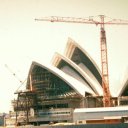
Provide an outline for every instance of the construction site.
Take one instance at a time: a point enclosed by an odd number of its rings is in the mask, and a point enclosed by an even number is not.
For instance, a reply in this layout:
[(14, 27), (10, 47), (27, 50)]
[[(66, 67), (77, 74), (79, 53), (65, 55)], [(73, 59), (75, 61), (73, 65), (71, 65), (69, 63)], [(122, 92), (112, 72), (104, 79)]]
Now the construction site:
[(106, 35), (104, 25), (128, 25), (128, 21), (118, 20), (105, 21), (105, 15), (99, 15), (100, 21), (95, 20), (92, 18), (87, 19), (66, 17), (52, 17), (46, 18), (36, 19), (36, 21), (66, 22), (73, 23), (93, 24), (100, 25), (100, 37), (101, 59), (101, 70), (95, 62), (93, 58), (77, 43), (73, 39), (69, 38), (63, 55), (56, 53), (53, 57), (51, 64), (47, 65), (41, 64), (37, 62), (33, 61), (30, 67), (27, 79), (26, 89), (19, 91), (15, 92), (17, 99), (12, 101), (12, 103), (14, 110), (13, 112), (10, 112), (10, 118), (6, 119), (6, 126), (15, 124), (17, 126), (29, 125), (38, 126), (42, 126), (46, 125), (48, 126), (61, 125), (96, 124), (120, 124), (124, 123), (127, 124), (128, 118), (128, 78), (122, 87), (116, 97), (112, 96), (109, 89), (109, 76), (107, 50)]

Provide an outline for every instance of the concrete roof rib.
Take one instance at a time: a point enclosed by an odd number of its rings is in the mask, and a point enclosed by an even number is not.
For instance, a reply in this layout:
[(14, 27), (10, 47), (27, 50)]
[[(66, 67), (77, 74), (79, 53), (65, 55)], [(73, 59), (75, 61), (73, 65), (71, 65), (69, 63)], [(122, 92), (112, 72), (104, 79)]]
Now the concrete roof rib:
[[(94, 95), (96, 94), (92, 91), (92, 90), (88, 88), (83, 84), (74, 78), (66, 74), (60, 70), (55, 67), (51, 65), (40, 64), (36, 62), (32, 62), (29, 72), (27, 81), (29, 81), (29, 77), (32, 71), (35, 66), (38, 66), (42, 68), (47, 70), (52, 73), (58, 77), (62, 80), (64, 81), (72, 88), (80, 95), (84, 97), (85, 97), (85, 94), (88, 93)], [(29, 87), (28, 83), (27, 84)], [(77, 86), (78, 85), (80, 86)]]

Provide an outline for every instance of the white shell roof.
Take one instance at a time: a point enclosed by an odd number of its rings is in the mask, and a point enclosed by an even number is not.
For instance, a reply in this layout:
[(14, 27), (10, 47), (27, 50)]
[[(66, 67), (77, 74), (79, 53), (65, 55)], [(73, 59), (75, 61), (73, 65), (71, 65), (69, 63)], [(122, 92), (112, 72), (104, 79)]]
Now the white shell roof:
[(68, 38), (67, 47), (66, 45), (65, 53), (64, 53), (66, 57), (71, 58), (72, 55), (75, 48), (78, 47), (90, 60), (95, 66), (98, 71), (100, 74), (101, 76), (101, 72), (99, 68), (95, 62), (91, 57), (85, 50), (86, 49), (83, 49), (80, 45), (70, 38)]
[[(81, 68), (76, 64), (72, 61), (66, 57), (62, 55), (61, 55), (58, 53), (57, 52), (54, 56), (52, 64), (55, 66), (57, 66), (59, 64), (60, 60), (64, 60), (66, 62), (73, 68), (83, 76), (86, 81), (87, 79), (87, 81), (90, 85), (92, 89), (93, 90), (94, 90), (96, 94), (101, 96), (102, 94), (103, 96), (103, 90), (99, 83), (95, 78), (95, 80), (91, 78), (93, 77), (91, 76), (89, 76), (86, 72), (81, 69), (83, 68)], [(70, 72), (70, 76), (71, 75), (75, 78), (80, 80), (78, 81), (81, 81), (84, 85), (85, 83), (85, 86), (90, 88), (89, 85), (86, 85), (88, 84), (84, 82), (82, 78), (80, 79), (79, 77), (81, 76), (76, 76), (74, 72), (73, 73), (70, 69), (66, 69), (69, 71), (65, 71), (63, 70), (65, 69), (60, 69), (64, 71), (65, 72), (68, 72), (66, 73)]]
[[(88, 68), (86, 66), (84, 63), (79, 63), (78, 65), (74, 63), (71, 59), (72, 56), (75, 49), (76, 48), (78, 48), (83, 53), (87, 56), (94, 65), (100, 76), (101, 76), (101, 72), (99, 68), (95, 62), (82, 47), (73, 40), (70, 38), (69, 37), (67, 44), (65, 51), (65, 52), (64, 56), (57, 53), (53, 60), (53, 66), (49, 65), (50, 66), (43, 64), (43, 65), (36, 62), (33, 62), (30, 68), (29, 75), (30, 74), (34, 66), (39, 66), (46, 69), (60, 78), (64, 81), (70, 86), (78, 93), (84, 97), (86, 92), (91, 94), (93, 95), (97, 95), (97, 94), (101, 96), (103, 95), (103, 90), (101, 86), (98, 81)], [(55, 67), (54, 66), (57, 66), (61, 59), (63, 59), (65, 61), (78, 71), (88, 82), (91, 86), (92, 87), (90, 88), (86, 83), (86, 85), (80, 80), (78, 80), (67, 74), (60, 70)], [(128, 79), (125, 79), (125, 81), (123, 81), (121, 88), (117, 94), (116, 95), (117, 97), (122, 96), (123, 91), (124, 92), (128, 85)], [(28, 79), (29, 81), (29, 76), (28, 74)], [(91, 89), (91, 88), (93, 88), (93, 90)]]
[(122, 96), (123, 91), (124, 92), (128, 85), (128, 78), (126, 79), (125, 77), (125, 80), (123, 82), (121, 87), (123, 88), (120, 88), (119, 93), (118, 91), (117, 97)]
[[(91, 93), (89, 94), (95, 95), (95, 94), (92, 90), (88, 88), (83, 84), (74, 78), (68, 75), (62, 71), (51, 65), (40, 64), (36, 62), (32, 62), (32, 64), (30, 68), (29, 75), (28, 76), (30, 75), (34, 66), (39, 66), (47, 70), (52, 73), (58, 77), (62, 80), (64, 81), (72, 88), (79, 94), (84, 97), (85, 97), (86, 92), (87, 93)], [(29, 81), (29, 77), (28, 78)]]
[[(85, 57), (86, 55), (87, 57), (94, 66), (97, 71), (99, 76), (101, 77), (101, 72), (99, 68), (95, 62), (83, 48), (73, 40), (70, 38), (69, 37), (65, 51), (65, 54), (64, 54), (67, 58), (71, 59), (72, 56), (75, 49), (76, 48), (78, 48), (83, 54), (84, 52)], [(78, 65), (85, 73), (87, 77), (88, 75), (88, 77), (92, 82), (94, 86), (91, 87), (93, 88), (95, 88), (93, 89), (98, 90), (99, 95), (103, 95), (103, 90), (100, 83), (99, 82), (92, 72), (87, 68), (85, 64), (81, 62), (81, 63), (78, 64)]]

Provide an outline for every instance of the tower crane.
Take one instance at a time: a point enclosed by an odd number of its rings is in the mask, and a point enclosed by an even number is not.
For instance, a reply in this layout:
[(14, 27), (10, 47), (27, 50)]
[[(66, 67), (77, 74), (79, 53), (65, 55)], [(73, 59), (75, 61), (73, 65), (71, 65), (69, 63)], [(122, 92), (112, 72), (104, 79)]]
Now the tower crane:
[[(128, 25), (128, 20), (114, 19), (107, 17), (103, 15), (98, 15), (100, 16), (93, 18), (95, 17), (83, 18), (67, 17), (62, 17), (54, 16), (48, 17), (44, 17), (37, 19), (34, 20), (39, 21), (44, 21), (57, 22), (61, 22), (76, 23), (87, 24), (91, 24), (100, 25), (100, 42), (101, 58), (101, 62), (102, 78), (103, 95), (103, 103), (104, 107), (110, 107), (111, 105), (111, 96), (109, 88), (109, 79), (108, 68), (108, 64), (107, 47), (106, 38), (105, 25)], [(109, 20), (105, 21), (105, 18), (109, 18)], [(99, 18), (98, 20), (94, 20), (97, 18)]]

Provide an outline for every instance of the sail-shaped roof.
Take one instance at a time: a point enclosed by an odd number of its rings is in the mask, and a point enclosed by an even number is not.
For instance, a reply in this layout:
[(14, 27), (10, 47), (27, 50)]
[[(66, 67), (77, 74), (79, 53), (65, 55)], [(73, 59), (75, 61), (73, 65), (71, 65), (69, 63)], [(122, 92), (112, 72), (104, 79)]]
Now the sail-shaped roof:
[(123, 88), (120, 88), (119, 93), (117, 95), (119, 96), (117, 97), (122, 96), (128, 96), (128, 78), (124, 78), (126, 79), (124, 80), (121, 87)]
[(65, 56), (70, 59), (74, 62), (84, 71), (95, 81), (97, 80), (100, 84), (101, 85), (102, 80), (101, 76), (101, 72), (100, 72), (99, 68), (95, 62), (83, 48), (73, 40), (70, 38), (69, 37), (65, 51)]
[(90, 78), (91, 77), (87, 75), (89, 74), (85, 74), (87, 73), (81, 69), (78, 65), (68, 58), (64, 56), (59, 54), (60, 53), (56, 53), (53, 58), (52, 64), (64, 72), (70, 75), (71, 76), (72, 76), (76, 79), (83, 83), (83, 84), (89, 88), (91, 88), (96, 94), (97, 95), (101, 95), (103, 94), (102, 89), (102, 88), (97, 80), (95, 80), (95, 81)]
[[(88, 88), (82, 83), (76, 79), (72, 77), (71, 76), (66, 74), (60, 70), (55, 67), (51, 65), (40, 64), (36, 62), (32, 62), (32, 64), (30, 68), (29, 75), (28, 73), (27, 85), (27, 89), (28, 89), (32, 88), (30, 86), (31, 84), (30, 83), (33, 83), (34, 79), (32, 78), (31, 77), (32, 81), (30, 82), (30, 76), (31, 76), (33, 72), (36, 67), (40, 67), (40, 71), (42, 68), (42, 70), (44, 69), (52, 74), (63, 81), (64, 82), (78, 94), (84, 97), (86, 93), (88, 93), (92, 95), (96, 95), (95, 94), (92, 90)], [(39, 85), (43, 87), (43, 84)], [(37, 78), (40, 79), (42, 78)], [(41, 75), (41, 72), (40, 73)]]
[(96, 83), (93, 88), (97, 88), (96, 89), (100, 91), (98, 92), (102, 95), (103, 94), (102, 87), (99, 87), (103, 85), (101, 84), (102, 82), (101, 72), (99, 68), (95, 62), (90, 56), (80, 45), (70, 38), (69, 37), (67, 44), (64, 55), (65, 56), (71, 60), (83, 70), (90, 79), (92, 81), (99, 84), (96, 85)]

